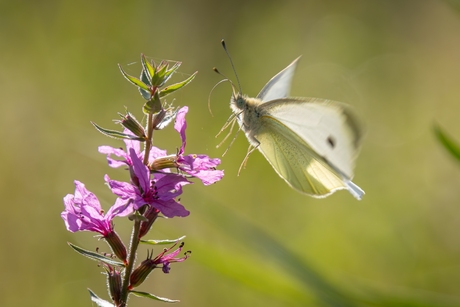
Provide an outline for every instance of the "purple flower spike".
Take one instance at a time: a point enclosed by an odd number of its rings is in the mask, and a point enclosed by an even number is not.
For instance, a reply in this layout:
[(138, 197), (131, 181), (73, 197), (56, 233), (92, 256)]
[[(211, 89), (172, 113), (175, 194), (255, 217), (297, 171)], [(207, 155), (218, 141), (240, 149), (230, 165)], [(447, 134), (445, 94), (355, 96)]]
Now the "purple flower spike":
[(209, 185), (218, 181), (221, 180), (224, 175), (224, 171), (215, 169), (221, 162), (219, 158), (211, 159), (205, 155), (199, 155), (191, 154), (183, 157), (184, 150), (185, 152), (186, 138), (185, 131), (187, 127), (185, 116), (188, 111), (188, 107), (182, 107), (179, 111), (176, 117), (175, 130), (179, 132), (182, 141), (182, 145), (177, 156), (176, 163), (178, 168), (184, 172), (192, 176), (201, 179), (204, 185)]
[(68, 230), (72, 232), (81, 231), (93, 231), (102, 234), (104, 237), (113, 231), (111, 224), (112, 219), (116, 216), (125, 216), (133, 212), (132, 205), (126, 200), (118, 199), (115, 203), (104, 216), (99, 202), (95, 195), (87, 190), (84, 184), (78, 181), (75, 181), (75, 195), (69, 194), (64, 197), (65, 210), (61, 214)]
[(114, 194), (118, 195), (122, 199), (126, 200), (131, 199), (133, 200), (134, 209), (138, 209), (145, 205), (149, 205), (154, 208), (158, 209), (164, 216), (171, 218), (175, 216), (182, 217), (188, 216), (190, 212), (185, 209), (181, 204), (175, 201), (175, 197), (179, 196), (182, 192), (182, 186), (191, 183), (182, 176), (175, 174), (164, 174), (160, 173), (156, 174), (154, 180), (150, 180), (150, 171), (148, 167), (144, 165), (137, 155), (134, 149), (130, 149), (130, 158), (132, 162), (133, 172), (137, 179), (135, 184), (111, 180), (106, 174), (105, 179)]

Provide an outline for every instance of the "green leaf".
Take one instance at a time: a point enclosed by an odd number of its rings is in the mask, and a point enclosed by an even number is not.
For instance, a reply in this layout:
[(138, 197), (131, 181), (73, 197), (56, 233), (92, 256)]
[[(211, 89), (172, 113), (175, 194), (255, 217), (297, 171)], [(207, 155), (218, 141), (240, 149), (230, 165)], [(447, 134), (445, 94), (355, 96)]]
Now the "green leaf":
[(160, 97), (163, 97), (181, 88), (191, 82), (194, 78), (198, 72), (196, 72), (187, 79), (179, 83), (174, 84), (167, 87), (166, 87), (160, 91)]
[(163, 298), (155, 295), (144, 292), (132, 291), (129, 292), (135, 295), (140, 297), (144, 297), (160, 301), (164, 302), (173, 303), (180, 302), (180, 300), (172, 300), (167, 298)]
[(136, 78), (125, 73), (120, 64), (118, 64), (121, 71), (124, 77), (133, 84), (147, 91), (149, 91), (149, 87), (140, 80)]
[[(139, 87), (138, 88), (138, 89), (142, 96), (145, 100), (150, 100), (151, 98), (151, 92), (149, 91), (147, 91)], [(150, 81), (147, 76), (144, 70), (142, 70), (140, 78), (142, 82), (150, 86)]]
[(154, 114), (158, 112), (162, 109), (161, 100), (160, 102), (160, 97), (156, 91), (154, 97), (145, 103), (143, 107), (143, 112), (148, 115), (149, 114)]
[(434, 126), (434, 131), (436, 136), (441, 143), (456, 159), (460, 161), (460, 148), (458, 144), (452, 140), (452, 138), (444, 133), (442, 129), (437, 125)]
[(167, 70), (167, 71), (165, 75), (165, 84), (173, 74), (180, 66), (183, 63), (179, 62), (176, 62), (171, 69)]
[(155, 72), (155, 68), (148, 62), (143, 54), (142, 53), (141, 57), (143, 69), (143, 72), (145, 72), (147, 78), (150, 80), (152, 79), (152, 76), (154, 76), (156, 71)]
[(113, 304), (100, 298), (88, 288), (89, 293), (90, 291), (91, 300), (99, 306), (102, 307), (116, 307)]
[(145, 141), (145, 139), (132, 135), (123, 133), (118, 131), (105, 129), (99, 126), (93, 122), (91, 122), (96, 129), (103, 134), (110, 137), (118, 139), (127, 139), (141, 141)]
[(69, 246), (75, 250), (75, 251), (84, 256), (96, 261), (105, 263), (111, 265), (117, 266), (119, 267), (123, 267), (125, 266), (123, 262), (118, 261), (108, 257), (106, 257), (95, 252), (88, 251), (72, 244), (73, 243), (68, 242)]
[(185, 235), (181, 237), (176, 239), (170, 240), (140, 240), (141, 243), (155, 245), (160, 245), (176, 243), (178, 241), (182, 240), (186, 237)]

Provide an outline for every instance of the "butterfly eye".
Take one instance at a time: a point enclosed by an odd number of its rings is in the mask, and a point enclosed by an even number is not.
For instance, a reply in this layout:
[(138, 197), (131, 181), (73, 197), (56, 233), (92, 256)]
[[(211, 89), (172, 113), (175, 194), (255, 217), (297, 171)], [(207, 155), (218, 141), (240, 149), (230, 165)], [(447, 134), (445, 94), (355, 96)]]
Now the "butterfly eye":
[(240, 109), (244, 109), (245, 103), (244, 99), (240, 97), (240, 98), (237, 99), (237, 103), (236, 103), (238, 108)]

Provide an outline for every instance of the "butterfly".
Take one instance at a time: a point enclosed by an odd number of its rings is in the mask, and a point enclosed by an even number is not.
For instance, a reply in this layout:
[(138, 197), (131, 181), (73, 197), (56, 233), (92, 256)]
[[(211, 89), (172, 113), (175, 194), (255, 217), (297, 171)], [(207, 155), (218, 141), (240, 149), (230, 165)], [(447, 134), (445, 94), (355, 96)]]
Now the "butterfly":
[(246, 163), (249, 156), (256, 148), (260, 151), (278, 174), (283, 179), (293, 188), (302, 193), (318, 198), (322, 198), (342, 189), (348, 190), (359, 201), (365, 193), (362, 189), (352, 182), (354, 166), (360, 147), (363, 134), (356, 118), (348, 106), (339, 102), (317, 98), (288, 98), (293, 76), (300, 57), (299, 57), (270, 80), (255, 98), (250, 98), (240, 92), (236, 92), (232, 82), (233, 92), (230, 104), (233, 113), (220, 132), (236, 122), (245, 134), (250, 144), (248, 151), (242, 165)]

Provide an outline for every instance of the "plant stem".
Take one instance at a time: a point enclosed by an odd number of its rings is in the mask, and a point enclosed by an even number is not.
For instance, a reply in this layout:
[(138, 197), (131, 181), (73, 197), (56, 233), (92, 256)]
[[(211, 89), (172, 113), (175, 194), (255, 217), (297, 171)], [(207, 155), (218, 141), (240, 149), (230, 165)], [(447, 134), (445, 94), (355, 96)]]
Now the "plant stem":
[(130, 277), (133, 269), (136, 256), (136, 252), (139, 244), (139, 238), (140, 222), (139, 220), (135, 220), (133, 228), (133, 232), (131, 240), (129, 256), (128, 261), (128, 265), (125, 270), (124, 278), (122, 287), (121, 296), (121, 303), (120, 307), (125, 307), (127, 304), (128, 292), (128, 288), (130, 281)]
[(148, 165), (148, 159), (150, 150), (152, 145), (153, 131), (153, 114), (151, 113), (149, 113), (147, 123), (148, 121), (147, 139), (145, 145), (144, 151), (145, 151), (143, 162), (143, 164)]

